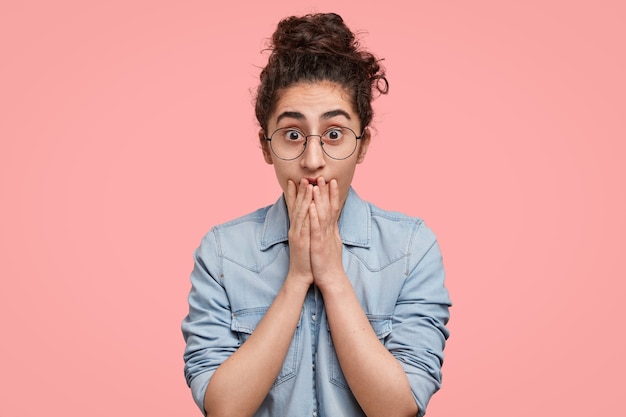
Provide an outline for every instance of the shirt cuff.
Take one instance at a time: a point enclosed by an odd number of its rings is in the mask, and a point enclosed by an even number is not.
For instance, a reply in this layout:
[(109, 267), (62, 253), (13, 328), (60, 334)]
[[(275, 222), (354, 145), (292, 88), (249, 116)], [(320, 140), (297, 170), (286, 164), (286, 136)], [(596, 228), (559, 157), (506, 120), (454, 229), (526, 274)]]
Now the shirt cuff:
[(215, 371), (208, 371), (202, 373), (198, 375), (191, 381), (190, 386), (193, 398), (196, 404), (200, 409), (206, 417), (206, 413), (204, 407), (204, 399), (207, 387), (210, 380), (214, 372)]

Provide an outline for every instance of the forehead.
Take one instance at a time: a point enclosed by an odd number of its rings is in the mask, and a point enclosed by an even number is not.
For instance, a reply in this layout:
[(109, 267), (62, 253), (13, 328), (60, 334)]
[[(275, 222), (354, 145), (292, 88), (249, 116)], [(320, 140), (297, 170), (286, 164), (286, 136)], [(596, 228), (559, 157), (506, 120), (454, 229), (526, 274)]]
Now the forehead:
[(350, 96), (346, 89), (337, 84), (329, 82), (321, 82), (317, 83), (303, 83), (294, 85), (284, 90), (280, 95), (273, 113), (270, 117), (270, 123), (277, 123), (284, 118), (313, 119), (328, 118), (328, 114), (349, 119), (358, 120), (351, 101)]

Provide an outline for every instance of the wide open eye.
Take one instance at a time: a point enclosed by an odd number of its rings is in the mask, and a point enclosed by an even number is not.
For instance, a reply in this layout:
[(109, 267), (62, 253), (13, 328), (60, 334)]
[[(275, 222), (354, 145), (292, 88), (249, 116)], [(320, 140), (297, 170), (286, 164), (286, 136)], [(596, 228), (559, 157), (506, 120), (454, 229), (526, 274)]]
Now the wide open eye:
[(281, 129), (281, 138), (282, 138), (287, 141), (292, 142), (302, 141), (305, 139), (305, 135), (300, 131), (296, 129), (290, 128), (283, 128), (285, 129)]
[(324, 141), (329, 142), (335, 142), (339, 141), (343, 138), (344, 134), (344, 132), (343, 128), (338, 127), (334, 127), (327, 130), (326, 130), (323, 136)]

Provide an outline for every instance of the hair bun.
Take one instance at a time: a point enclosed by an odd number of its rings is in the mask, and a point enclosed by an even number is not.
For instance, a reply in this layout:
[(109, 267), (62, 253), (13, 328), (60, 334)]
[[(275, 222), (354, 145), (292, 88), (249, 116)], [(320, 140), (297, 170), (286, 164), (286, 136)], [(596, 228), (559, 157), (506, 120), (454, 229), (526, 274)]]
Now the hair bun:
[(256, 117), (263, 129), (267, 130), (269, 118), (283, 90), (297, 83), (329, 81), (342, 87), (349, 95), (362, 127), (368, 126), (373, 116), (372, 101), (374, 91), (385, 95), (388, 91), (388, 84), (383, 67), (374, 55), (360, 47), (357, 37), (347, 26), (339, 15), (334, 13), (307, 14), (300, 17), (294, 16), (285, 18), (280, 21), (268, 45), (269, 55), (267, 64), (261, 71), (255, 106)]
[(340, 15), (333, 13), (307, 15), (303, 18), (295, 17), (286, 18), (280, 22), (272, 38), (272, 48), (275, 53), (290, 52), (302, 52), (316, 54), (330, 54), (349, 55), (355, 53), (358, 46), (355, 42), (354, 34), (349, 30)]

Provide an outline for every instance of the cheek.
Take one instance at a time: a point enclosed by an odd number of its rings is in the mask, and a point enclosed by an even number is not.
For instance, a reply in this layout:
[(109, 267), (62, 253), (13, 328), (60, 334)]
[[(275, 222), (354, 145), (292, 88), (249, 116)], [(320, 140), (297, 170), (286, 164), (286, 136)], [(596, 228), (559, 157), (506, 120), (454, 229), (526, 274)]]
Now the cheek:
[(344, 197), (347, 195), (348, 190), (351, 185), (352, 179), (355, 170), (347, 168), (349, 169), (343, 169), (339, 171), (336, 171), (336, 175), (334, 177), (337, 181), (338, 185), (338, 189), (341, 196)]
[(289, 169), (282, 164), (275, 161), (274, 165), (275, 173), (277, 179), (281, 188), (285, 190), (287, 186), (287, 182), (289, 179), (293, 179)]
[(347, 183), (346, 186), (349, 186), (355, 173), (356, 164), (350, 164), (345, 166), (344, 166), (339, 173), (339, 176), (342, 181), (342, 182)]

